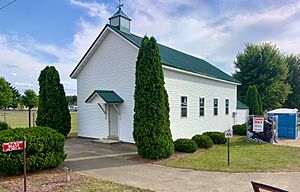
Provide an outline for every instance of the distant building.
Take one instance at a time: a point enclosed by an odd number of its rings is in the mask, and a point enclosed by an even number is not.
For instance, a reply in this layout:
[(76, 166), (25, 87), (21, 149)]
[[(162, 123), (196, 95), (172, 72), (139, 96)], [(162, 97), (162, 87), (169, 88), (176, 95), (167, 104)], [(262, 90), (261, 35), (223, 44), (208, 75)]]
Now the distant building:
[(243, 124), (247, 122), (248, 120), (250, 107), (248, 106), (244, 103), (238, 100), (237, 101), (237, 109), (236, 120), (235, 124)]
[[(120, 8), (109, 20), (109, 24), (107, 24), (96, 39), (70, 75), (72, 79), (77, 79), (78, 111), (78, 136), (94, 138), (110, 138), (119, 139), (128, 142), (134, 142), (132, 134), (133, 130), (134, 99), (135, 81), (135, 65), (142, 38), (130, 32), (130, 26), (131, 20)], [(204, 60), (187, 54), (166, 46), (159, 44), (160, 53), (163, 69), (166, 89), (168, 94), (170, 109), (170, 123), (173, 139), (182, 138), (190, 138), (194, 135), (206, 131), (223, 131), (232, 127), (235, 121), (233, 111), (235, 114), (237, 107), (237, 87), (240, 82)]]
[(72, 111), (77, 111), (78, 108), (76, 107), (78, 106), (70, 105), (69, 106), (69, 110)]

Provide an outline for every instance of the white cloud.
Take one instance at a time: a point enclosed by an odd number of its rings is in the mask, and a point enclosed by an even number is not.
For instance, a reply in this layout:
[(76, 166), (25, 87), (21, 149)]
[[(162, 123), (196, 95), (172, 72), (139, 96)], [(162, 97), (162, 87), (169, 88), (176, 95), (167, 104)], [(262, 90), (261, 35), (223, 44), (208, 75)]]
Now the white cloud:
[(32, 87), (35, 86), (33, 84), (25, 82), (15, 82), (15, 85), (18, 86)]
[[(31, 39), (23, 39), (20, 42), (16, 37), (15, 39), (16, 34), (12, 35), (0, 35), (0, 55), (1, 59), (0, 64), (0, 76), (4, 76), (8, 82), (16, 82), (14, 85), (18, 88), (21, 93), (28, 87), (33, 87), (37, 93), (38, 89), (38, 84), (37, 80), (40, 72), (45, 66), (49, 65), (53, 65), (59, 70), (61, 79), (66, 82), (70, 82), (74, 81), (69, 78), (69, 72), (73, 69), (74, 65), (77, 61), (74, 59), (67, 57), (71, 54), (65, 54), (69, 51), (70, 52), (72, 51), (66, 49), (57, 47), (54, 45), (44, 45), (38, 42), (28, 43)], [(48, 54), (54, 55), (58, 57), (58, 62), (51, 62), (44, 58), (39, 57), (43, 54), (44, 51)], [(72, 87), (66, 87), (72, 90), (77, 89), (72, 83), (66, 84)], [(7, 76), (6, 74), (11, 74), (11, 76)]]
[[(255, 3), (255, 9), (251, 9), (246, 6), (242, 7), (239, 2), (218, 1), (217, 5), (208, 5), (213, 2), (193, 0), (172, 0), (168, 1), (162, 0), (132, 0), (126, 1), (123, 10), (132, 20), (131, 25), (131, 31), (136, 34), (142, 36), (146, 34), (150, 36), (154, 35), (160, 43), (165, 44), (185, 52), (207, 60), (229, 73), (233, 72), (234, 68), (233, 62), (236, 54), (244, 49), (244, 43), (249, 42), (255, 43), (264, 42), (275, 42), (282, 52), (298, 54), (300, 49), (300, 15), (300, 2), (291, 2), (280, 5), (273, 4), (267, 5), (262, 2)], [(95, 39), (116, 9), (117, 2), (99, 3), (95, 1), (70, 0), (70, 5), (83, 10), (86, 14), (81, 16), (77, 22), (77, 30), (73, 35), (73, 42), (62, 47), (53, 43), (45, 44), (37, 41), (32, 37), (17, 33), (7, 34), (0, 34), (0, 69), (0, 76), (12, 75), (6, 78), (9, 82), (18, 82), (18, 88), (24, 89), (30, 84), (37, 92), (38, 86), (37, 78), (41, 69), (48, 65), (53, 65), (59, 70), (62, 82), (68, 94), (74, 94), (76, 89), (76, 82), (68, 77), (70, 73)], [(54, 58), (50, 61), (47, 56)]]
[[(155, 3), (135, 0), (130, 2), (129, 6), (133, 10), (132, 27), (133, 31), (141, 35), (146, 34), (156, 36), (160, 42), (175, 48), (207, 60), (212, 63), (216, 64), (228, 73), (232, 73), (234, 70), (233, 62), (237, 53), (244, 49), (244, 43), (250, 42), (254, 43), (267, 42), (275, 42), (283, 52), (292, 53), (299, 53), (300, 47), (300, 42), (298, 36), (300, 29), (300, 21), (299, 17), (300, 13), (300, 2), (286, 4), (278, 6), (277, 5), (260, 7), (258, 3), (255, 10), (239, 9), (222, 9), (219, 13), (214, 15), (207, 12), (208, 16), (200, 13), (202, 12), (206, 13), (207, 11), (195, 1), (190, 6), (190, 11), (186, 13), (172, 15), (169, 10), (173, 10), (178, 8), (178, 4), (167, 1), (163, 1), (156, 0)], [(220, 0), (219, 4), (223, 4)]]
[(94, 1), (95, 2), (85, 2), (77, 0), (70, 0), (70, 3), (74, 5), (78, 6), (86, 10), (89, 15), (93, 17), (103, 17), (108, 18), (108, 17), (110, 14), (107, 9), (107, 4), (103, 3), (98, 3)]

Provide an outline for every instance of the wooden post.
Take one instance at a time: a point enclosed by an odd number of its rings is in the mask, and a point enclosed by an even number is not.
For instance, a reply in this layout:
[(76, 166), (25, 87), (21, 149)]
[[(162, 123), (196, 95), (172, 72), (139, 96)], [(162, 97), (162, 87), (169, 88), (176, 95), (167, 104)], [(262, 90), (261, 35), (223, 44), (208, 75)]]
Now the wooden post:
[(227, 138), (228, 148), (228, 167), (230, 164), (230, 140), (231, 139)]
[(33, 116), (33, 127), (35, 127), (35, 115), (34, 110), (32, 114)]
[(23, 146), (24, 144), (23, 148), (24, 158), (24, 192), (26, 192), (27, 191), (26, 186), (26, 141), (23, 141)]
[(31, 127), (31, 108), (29, 106), (29, 127)]
[(9, 114), (4, 112), (3, 111), (2, 117), (3, 115), (4, 122), (6, 122), (6, 114)]

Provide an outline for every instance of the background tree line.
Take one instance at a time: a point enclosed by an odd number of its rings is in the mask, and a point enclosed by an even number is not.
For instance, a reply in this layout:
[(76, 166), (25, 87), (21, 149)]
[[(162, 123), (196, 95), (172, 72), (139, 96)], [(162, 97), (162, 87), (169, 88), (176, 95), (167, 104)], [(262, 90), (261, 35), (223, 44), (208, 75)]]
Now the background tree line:
[[(32, 108), (37, 107), (38, 101), (38, 95), (36, 95), (35, 91), (31, 89), (29, 89), (25, 90), (23, 95), (18, 91), (16, 87), (12, 86), (11, 83), (7, 82), (4, 77), (0, 77), (0, 110), (3, 109), (11, 108), (20, 110), (24, 109), (24, 106), (30, 108), (28, 107)], [(65, 97), (68, 103), (68, 105), (77, 105), (77, 96), (75, 95), (70, 95)]]
[(66, 96), (63, 85), (60, 82), (60, 78), (59, 73), (54, 66), (48, 66), (42, 70), (38, 79), (39, 83), (39, 97), (34, 90), (30, 89), (25, 90), (23, 95), (20, 94), (18, 90), (14, 87), (2, 77), (0, 77), (0, 110), (10, 107), (14, 109), (18, 107), (21, 104), (28, 107), (29, 127), (31, 127), (31, 109), (38, 106), (37, 117), (36, 122), (37, 126), (49, 127), (56, 130), (66, 136), (70, 132), (71, 126), (71, 118), (69, 110), (68, 105), (73, 104), (71, 105), (77, 104), (77, 96)]
[(280, 52), (278, 48), (270, 43), (254, 44), (247, 43), (243, 53), (238, 53), (236, 57), (235, 66), (236, 70), (233, 76), (241, 82), (241, 84), (238, 88), (238, 99), (249, 105), (252, 109), (252, 114), (262, 114), (264, 110), (270, 110), (281, 107), (294, 108), (300, 108), (300, 55), (286, 55)]

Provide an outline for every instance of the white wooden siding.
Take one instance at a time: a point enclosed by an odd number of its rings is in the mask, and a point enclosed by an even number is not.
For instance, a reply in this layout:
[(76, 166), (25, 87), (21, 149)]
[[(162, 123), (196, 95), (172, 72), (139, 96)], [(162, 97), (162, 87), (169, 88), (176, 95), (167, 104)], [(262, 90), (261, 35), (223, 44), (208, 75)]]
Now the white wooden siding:
[[(119, 138), (124, 141), (129, 142), (134, 142), (132, 137), (133, 125), (133, 113), (134, 101), (133, 97), (135, 84), (135, 65), (138, 52), (138, 49), (115, 33), (109, 32), (95, 52), (89, 59), (78, 75), (77, 80), (78, 104), (78, 135), (83, 137), (100, 138), (106, 138), (108, 135), (108, 122), (103, 112), (97, 104), (86, 104), (85, 101), (94, 90), (113, 90), (124, 99), (124, 103), (120, 105), (121, 118), (119, 120)], [(211, 130), (222, 131), (231, 127), (234, 121), (232, 116), (232, 112), (236, 111), (236, 95), (237, 87), (236, 85), (204, 78), (170, 70), (170, 67), (164, 67), (165, 85), (169, 96), (171, 128), (173, 139), (182, 138), (190, 138), (196, 134)], [(187, 118), (181, 118), (181, 96), (188, 96)], [(199, 97), (205, 97), (205, 117), (199, 117)], [(218, 116), (213, 116), (213, 99), (218, 98)], [(225, 116), (225, 99), (229, 99), (229, 114)]]
[(85, 101), (94, 90), (114, 90), (118, 95), (124, 99), (124, 103), (120, 105), (121, 116), (119, 120), (119, 138), (124, 141), (133, 142), (132, 134), (133, 118), (133, 98), (135, 79), (134, 80), (135, 70), (135, 63), (137, 56), (138, 50), (113, 32), (109, 32), (105, 38), (101, 43), (95, 52), (88, 61), (84, 68), (80, 72), (77, 78), (78, 106), (78, 135), (82, 137), (101, 138), (106, 138), (108, 135), (108, 122), (103, 112), (96, 103), (85, 103)]
[[(174, 140), (178, 138), (190, 138), (194, 135), (207, 131), (223, 131), (232, 127), (234, 120), (231, 112), (236, 112), (236, 85), (216, 81), (185, 74), (165, 69), (164, 71), (167, 93), (168, 91), (170, 110), (170, 118), (172, 134)], [(181, 96), (187, 96), (187, 118), (181, 118), (180, 109)], [(199, 97), (205, 97), (205, 116), (200, 118), (199, 114)], [(213, 116), (213, 99), (218, 98), (218, 116)], [(225, 116), (225, 99), (229, 99), (229, 114)]]
[(236, 122), (236, 124), (243, 124), (247, 122), (249, 114), (249, 109), (237, 109)]

